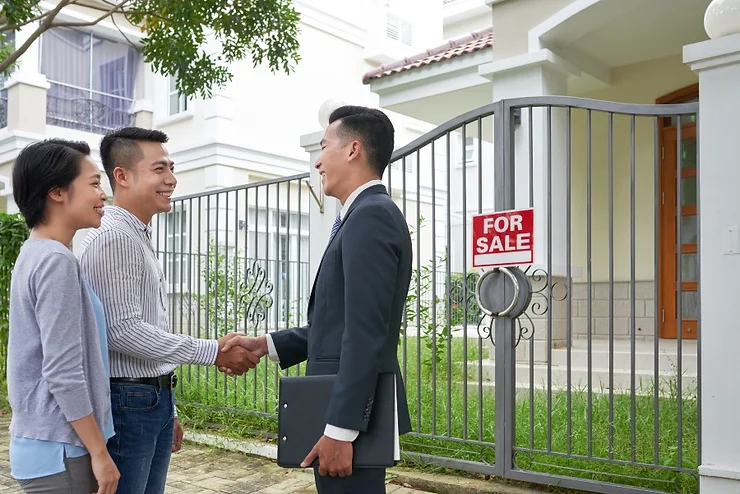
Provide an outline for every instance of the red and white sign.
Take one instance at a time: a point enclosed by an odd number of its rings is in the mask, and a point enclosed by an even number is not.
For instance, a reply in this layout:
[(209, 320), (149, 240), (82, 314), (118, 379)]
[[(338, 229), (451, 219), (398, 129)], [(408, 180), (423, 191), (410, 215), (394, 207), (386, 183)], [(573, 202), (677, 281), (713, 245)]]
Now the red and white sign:
[(517, 266), (533, 264), (534, 260), (534, 208), (514, 210), (483, 214), (473, 216), (473, 267), (510, 266)]

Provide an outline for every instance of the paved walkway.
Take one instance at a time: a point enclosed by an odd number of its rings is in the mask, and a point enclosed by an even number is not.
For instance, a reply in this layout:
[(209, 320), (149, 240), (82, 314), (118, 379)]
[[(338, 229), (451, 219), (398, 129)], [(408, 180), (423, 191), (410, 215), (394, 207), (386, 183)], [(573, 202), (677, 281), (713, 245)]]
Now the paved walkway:
[[(316, 494), (312, 472), (300, 470), (287, 470), (279, 467), (269, 460), (191, 443), (185, 443), (180, 453), (173, 455), (165, 493), (180, 494), (245, 493), (282, 494), (288, 493), (301, 494)], [(16, 482), (10, 475), (8, 452), (8, 442), (7, 421), (0, 421), (0, 493), (22, 493)], [(391, 484), (387, 484), (387, 493), (400, 494), (423, 494), (423, 492)]]

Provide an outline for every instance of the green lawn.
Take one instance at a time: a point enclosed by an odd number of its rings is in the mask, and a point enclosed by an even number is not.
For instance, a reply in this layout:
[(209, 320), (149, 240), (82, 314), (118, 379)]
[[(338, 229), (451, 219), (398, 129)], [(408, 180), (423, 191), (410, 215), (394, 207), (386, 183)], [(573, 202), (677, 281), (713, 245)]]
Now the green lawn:
[[(613, 405), (612, 440), (612, 459), (621, 463), (609, 463), (598, 459), (609, 459), (609, 395), (592, 394), (590, 429), (588, 420), (589, 400), (585, 390), (573, 390), (570, 394), (570, 428), (568, 428), (568, 393), (552, 392), (550, 409), (546, 392), (536, 390), (532, 404), (528, 392), (520, 393), (515, 408), (516, 446), (522, 450), (515, 454), (516, 467), (533, 471), (620, 483), (684, 494), (698, 492), (697, 481), (693, 475), (664, 469), (678, 466), (678, 399), (670, 392), (658, 404), (658, 469), (629, 465), (633, 461), (650, 464), (656, 463), (654, 443), (654, 405), (652, 396), (636, 396), (634, 444), (633, 448), (631, 419), (632, 401), (629, 395), (615, 395)], [(477, 360), (482, 343), (476, 338), (469, 339), (466, 350), (463, 339), (455, 338), (450, 350), (443, 350), (441, 362), (432, 370), (431, 351), (421, 342), (420, 354), (417, 339), (409, 337), (406, 348), (406, 378), (407, 394), (415, 435), (404, 436), (401, 441), (404, 451), (475, 461), (495, 462), (495, 403), (493, 392), (473, 384), (466, 387), (463, 382), (465, 371), (463, 363)], [(260, 436), (271, 441), (278, 425), (272, 416), (276, 411), (277, 377), (283, 373), (271, 361), (240, 378), (228, 378), (214, 370), (193, 366), (180, 369), (179, 413), (192, 425), (218, 427), (222, 434), (237, 437)], [(685, 392), (682, 404), (682, 466), (694, 470), (697, 466), (697, 401)], [(401, 345), (398, 355), (403, 363), (404, 349)], [(537, 451), (548, 450), (548, 435), (551, 454), (543, 454)], [(533, 422), (530, 428), (530, 406), (533, 412)], [(568, 453), (586, 458), (564, 457)], [(551, 428), (548, 434), (548, 415), (551, 419)], [(467, 374), (476, 376), (469, 366)]]

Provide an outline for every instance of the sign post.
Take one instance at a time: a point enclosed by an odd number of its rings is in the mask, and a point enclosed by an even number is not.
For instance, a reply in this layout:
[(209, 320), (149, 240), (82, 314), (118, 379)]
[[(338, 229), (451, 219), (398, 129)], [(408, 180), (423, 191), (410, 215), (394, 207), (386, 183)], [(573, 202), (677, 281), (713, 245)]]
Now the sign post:
[(489, 267), (500, 267), (530, 265), (534, 263), (534, 208), (513, 210), (482, 214), (473, 216), (473, 250), (472, 255), (474, 268)]

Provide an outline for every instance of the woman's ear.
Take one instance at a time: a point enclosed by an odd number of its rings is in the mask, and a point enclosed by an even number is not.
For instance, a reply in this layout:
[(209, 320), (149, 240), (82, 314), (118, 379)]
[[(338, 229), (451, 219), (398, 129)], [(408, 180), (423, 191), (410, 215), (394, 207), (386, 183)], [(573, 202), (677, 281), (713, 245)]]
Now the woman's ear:
[(63, 202), (65, 194), (65, 191), (58, 187), (53, 187), (48, 193), (48, 197), (52, 200), (58, 203), (59, 203)]

